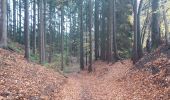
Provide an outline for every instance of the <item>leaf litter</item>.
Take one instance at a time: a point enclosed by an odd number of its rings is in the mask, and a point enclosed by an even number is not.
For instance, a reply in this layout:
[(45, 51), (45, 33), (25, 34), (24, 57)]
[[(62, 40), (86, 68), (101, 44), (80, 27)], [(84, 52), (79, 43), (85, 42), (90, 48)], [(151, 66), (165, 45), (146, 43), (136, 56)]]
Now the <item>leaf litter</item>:
[(113, 64), (109, 64), (105, 62), (99, 61), (94, 62), (93, 67), (93, 72), (89, 73), (86, 71), (77, 72), (68, 74), (66, 79), (63, 75), (58, 73), (39, 65), (32, 63), (27, 62), (22, 55), (12, 52), (0, 49), (0, 70), (1, 68), (0, 77), (0, 99), (9, 100), (169, 100), (170, 98), (170, 50), (167, 46), (162, 46), (153, 52), (154, 53), (147, 54), (136, 64), (134, 66), (130, 60), (125, 60), (117, 62)]

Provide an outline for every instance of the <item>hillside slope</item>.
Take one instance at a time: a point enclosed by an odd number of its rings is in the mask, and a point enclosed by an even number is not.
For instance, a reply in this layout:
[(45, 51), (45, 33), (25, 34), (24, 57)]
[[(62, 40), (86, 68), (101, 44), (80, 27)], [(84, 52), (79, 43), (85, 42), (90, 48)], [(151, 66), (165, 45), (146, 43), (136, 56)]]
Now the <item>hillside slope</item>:
[(147, 54), (135, 65), (134, 66), (132, 70), (128, 73), (128, 77), (125, 79), (130, 83), (126, 86), (131, 87), (131, 91), (133, 91), (133, 94), (131, 95), (138, 95), (138, 98), (141, 98), (141, 100), (170, 100), (170, 48), (164, 45), (163, 45), (157, 49), (153, 52), (149, 54)]
[(5, 99), (16, 100), (21, 100), (25, 99), (34, 100), (38, 100), (42, 99), (44, 100), (61, 98), (57, 95), (58, 96), (57, 98), (54, 94), (58, 93), (61, 89), (63, 85), (63, 84), (66, 80), (63, 76), (58, 73), (51, 70), (45, 68), (45, 67), (32, 63), (27, 62), (24, 58), (23, 55), (17, 54), (19, 53), (11, 52), (6, 50), (0, 49), (0, 100), (3, 98)]

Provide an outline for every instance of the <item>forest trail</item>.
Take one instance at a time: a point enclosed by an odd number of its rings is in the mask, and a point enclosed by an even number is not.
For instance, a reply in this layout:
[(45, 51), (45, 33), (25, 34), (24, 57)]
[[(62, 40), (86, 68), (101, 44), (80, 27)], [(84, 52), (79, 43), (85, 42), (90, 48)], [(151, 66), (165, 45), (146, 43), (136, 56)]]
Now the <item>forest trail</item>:
[[(97, 61), (93, 63), (93, 72), (89, 74), (86, 70), (84, 71), (69, 73), (66, 79), (65, 75), (40, 65), (26, 61), (23, 55), (11, 51), (0, 49), (0, 100), (61, 100), (170, 100), (170, 50), (166, 47), (161, 47), (154, 52), (143, 57), (138, 63), (134, 66), (130, 60), (126, 60), (117, 62), (113, 64), (109, 64), (101, 61)], [(142, 69), (134, 69), (138, 67)]]
[(83, 71), (79, 73), (70, 74), (68, 77), (68, 80), (64, 87), (64, 88), (61, 92), (63, 98), (61, 99), (64, 100), (123, 100), (128, 98), (129, 97), (128, 93), (129, 95), (128, 87), (126, 87), (125, 82), (121, 81), (125, 77), (128, 70), (130, 69), (131, 65), (131, 61), (129, 60), (125, 60), (125, 61), (114, 63), (116, 64), (110, 65), (100, 61), (94, 62), (96, 63), (92, 66), (95, 67), (95, 71), (89, 74), (87, 71)]

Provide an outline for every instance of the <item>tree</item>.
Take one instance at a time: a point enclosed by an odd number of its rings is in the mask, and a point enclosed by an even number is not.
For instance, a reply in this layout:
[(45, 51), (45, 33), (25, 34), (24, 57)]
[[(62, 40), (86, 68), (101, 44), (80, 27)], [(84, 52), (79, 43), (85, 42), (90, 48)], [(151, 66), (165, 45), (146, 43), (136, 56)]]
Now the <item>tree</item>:
[(39, 25), (39, 30), (40, 38), (39, 36), (40, 40), (40, 63), (43, 64), (45, 63), (45, 43), (44, 39), (45, 41), (44, 37), (45, 39), (44, 34), (44, 16), (43, 11), (44, 5), (43, 0), (40, 0), (39, 4), (40, 8), (40, 18), (39, 22), (40, 20)]
[(30, 57), (30, 42), (29, 29), (29, 12), (28, 8), (29, 10), (29, 5), (28, 0), (25, 0), (25, 15), (24, 26), (24, 30), (25, 44), (25, 57), (28, 61)]
[(140, 20), (141, 10), (142, 8), (143, 0), (140, 0), (138, 11), (137, 16), (137, 49), (138, 55), (138, 59), (142, 58), (143, 54), (142, 46), (141, 35), (141, 29), (140, 25), (141, 27)]
[(61, 69), (63, 72), (64, 68), (64, 5), (61, 5)]
[(108, 50), (109, 48), (108, 52), (108, 56), (110, 58), (108, 58), (110, 63), (111, 62), (113, 61), (113, 52), (112, 54), (113, 50), (113, 18), (114, 20), (113, 15), (113, 0), (109, 0), (109, 10), (108, 23), (109, 25), (108, 30), (109, 28), (108, 32), (109, 30), (108, 41), (109, 41), (108, 44), (109, 45)]
[(102, 1), (102, 16), (101, 21), (102, 19), (101, 26), (101, 35), (100, 36), (101, 42), (100, 46), (101, 44), (101, 57), (99, 57), (103, 60), (106, 60), (106, 48), (105, 50), (106, 46), (105, 44), (106, 42), (106, 19), (105, 21), (106, 17), (106, 2), (104, 1)]
[(133, 53), (132, 57), (133, 63), (136, 63), (138, 59), (137, 45), (137, 0), (135, 0), (133, 5), (134, 17), (134, 37), (133, 50), (132, 55)]
[(92, 26), (92, 0), (89, 0), (89, 20), (88, 25), (89, 23), (88, 27), (89, 31), (89, 38), (90, 42), (89, 40), (90, 44), (89, 57), (89, 64), (88, 71), (91, 72), (92, 70), (92, 28), (91, 30)]
[(13, 0), (13, 37), (15, 41), (17, 36), (16, 33), (17, 35), (16, 28), (16, 0)]
[(83, 15), (82, 8), (83, 4), (82, 6), (83, 0), (79, 0), (80, 4), (79, 2), (80, 6), (79, 4), (79, 13), (80, 23), (79, 21), (80, 31), (79, 29), (80, 33), (80, 69), (83, 70), (84, 68), (84, 48), (83, 43), (84, 45), (83, 40)]
[(160, 42), (160, 31), (159, 28), (160, 30), (159, 19), (159, 0), (152, 0), (152, 48), (157, 48), (159, 46)]
[(34, 0), (33, 3), (33, 54), (36, 54), (36, 0)]
[(0, 49), (2, 47), (6, 47), (7, 45), (7, 22), (6, 24), (7, 18), (7, 13), (6, 0), (1, 0), (0, 3)]
[(120, 58), (118, 54), (117, 46), (117, 42), (116, 29), (116, 0), (113, 0), (113, 43), (114, 51), (114, 55), (116, 60), (119, 60)]
[(20, 2), (23, 0), (19, 0), (19, 43), (22, 43), (22, 25), (21, 27), (22, 21), (22, 8), (21, 10), (22, 6), (21, 8), (22, 3)]
[(95, 0), (95, 59), (97, 60), (99, 57), (99, 24), (100, 26), (99, 21), (99, 0)]
[(167, 18), (165, 9), (164, 5), (162, 5), (163, 9), (163, 17), (165, 29), (165, 35), (166, 41), (166, 45), (170, 45), (169, 42), (169, 30)]

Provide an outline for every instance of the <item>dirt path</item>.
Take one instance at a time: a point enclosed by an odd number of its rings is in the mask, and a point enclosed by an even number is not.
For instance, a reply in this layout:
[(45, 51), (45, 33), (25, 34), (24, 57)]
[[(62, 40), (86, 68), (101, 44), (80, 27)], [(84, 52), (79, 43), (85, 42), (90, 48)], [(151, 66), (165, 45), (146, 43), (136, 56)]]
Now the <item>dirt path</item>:
[(62, 96), (62, 100), (124, 100), (128, 98), (129, 96), (128, 90), (125, 86), (126, 83), (122, 81), (125, 76), (131, 65), (130, 61), (124, 61), (123, 63), (119, 62), (113, 65), (109, 65), (105, 63), (99, 62), (97, 62), (94, 64), (95, 70), (93, 73), (84, 72), (76, 73), (69, 75), (68, 81), (67, 82), (64, 87), (64, 88), (61, 92)]

